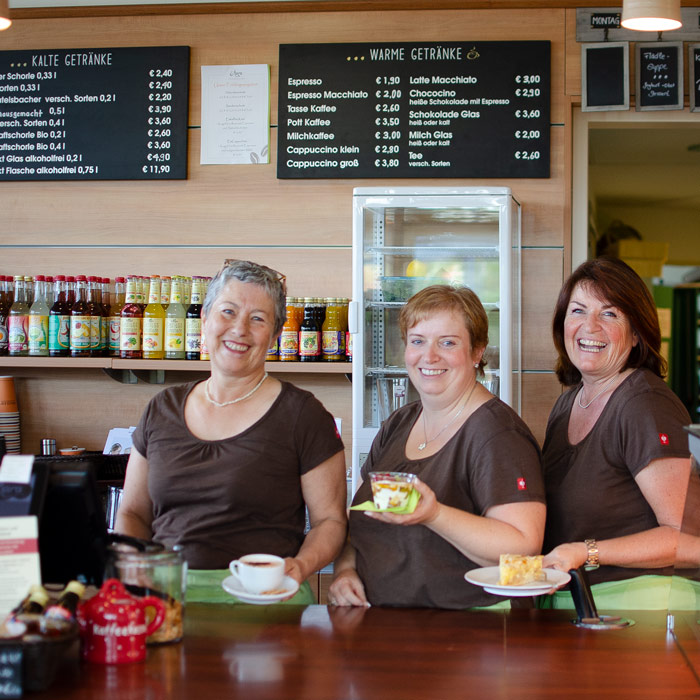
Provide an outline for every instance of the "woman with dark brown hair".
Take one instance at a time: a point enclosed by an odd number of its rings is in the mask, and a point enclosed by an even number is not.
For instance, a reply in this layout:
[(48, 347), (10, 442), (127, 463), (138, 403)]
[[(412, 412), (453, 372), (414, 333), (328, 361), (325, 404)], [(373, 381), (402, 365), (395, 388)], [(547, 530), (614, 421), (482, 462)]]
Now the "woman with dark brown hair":
[[(621, 259), (602, 257), (579, 265), (561, 289), (553, 317), (553, 340), (558, 353), (556, 370), (559, 381), (569, 389), (558, 399), (549, 418), (543, 450), (543, 458), (547, 496), (547, 517), (544, 565), (566, 571), (586, 565), (599, 609), (666, 607), (690, 469), (687, 435), (683, 429), (691, 420), (684, 406), (663, 381), (667, 365), (660, 353), (661, 337), (654, 300), (642, 279)], [(562, 591), (553, 597), (555, 607), (572, 607), (571, 597)]]
[(335, 577), (329, 592), (330, 601), (338, 605), (373, 605), (456, 608), (492, 605), (500, 600), (463, 580), (467, 570), (498, 563), (500, 553), (537, 554), (541, 548), (545, 511), (539, 447), (525, 424), (512, 409), (488, 391), (478, 380), (488, 339), (488, 320), (480, 300), (469, 288), (434, 285), (415, 294), (401, 310), (400, 323), (408, 375), (421, 399), (395, 411), (382, 425), (362, 470), (363, 481), (354, 498), (355, 505), (371, 498), (369, 471), (400, 471), (416, 474), (415, 488), (422, 496), (412, 514), (351, 511), (349, 542), (335, 566)]

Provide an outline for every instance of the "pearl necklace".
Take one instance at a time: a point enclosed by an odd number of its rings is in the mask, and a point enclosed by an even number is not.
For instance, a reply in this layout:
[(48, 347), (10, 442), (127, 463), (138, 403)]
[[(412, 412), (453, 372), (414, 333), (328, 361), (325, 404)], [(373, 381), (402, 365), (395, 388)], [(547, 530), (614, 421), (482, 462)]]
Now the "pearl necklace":
[(422, 451), (427, 447), (428, 443), (435, 440), (450, 426), (457, 420), (466, 407), (477, 384), (476, 378), (475, 381), (465, 401), (452, 419), (440, 429), (440, 431), (432, 438), (428, 439), (425, 420), (425, 411), (422, 415), (423, 419), (424, 436), (425, 440), (418, 445), (418, 450)]
[(619, 378), (619, 375), (615, 375), (602, 388), (589, 402), (584, 405), (581, 400), (584, 388), (583, 384), (580, 391), (578, 394), (577, 401), (580, 408), (586, 409), (599, 397), (608, 389), (611, 384)]
[(221, 402), (221, 403), (214, 400), (209, 393), (209, 384), (211, 380), (211, 376), (205, 383), (205, 396), (210, 403), (218, 407), (223, 407), (237, 403), (246, 399), (253, 395), (261, 386), (268, 376), (268, 372), (265, 372), (262, 378), (254, 388), (244, 395), (231, 401)]

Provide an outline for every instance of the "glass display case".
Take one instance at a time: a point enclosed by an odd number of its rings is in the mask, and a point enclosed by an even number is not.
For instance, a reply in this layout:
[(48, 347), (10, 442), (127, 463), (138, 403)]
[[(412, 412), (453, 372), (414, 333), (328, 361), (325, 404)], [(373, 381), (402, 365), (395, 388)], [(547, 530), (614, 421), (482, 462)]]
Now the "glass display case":
[(353, 226), (353, 298), (350, 330), (353, 344), (353, 448), (352, 493), (357, 489), (360, 468), (382, 421), (394, 410), (417, 396), (409, 381), (403, 358), (404, 348), (398, 325), (400, 309), (412, 294), (431, 284), (466, 285), (478, 294), (489, 317), (489, 345), (484, 356), (487, 362), (483, 384), (520, 413), (521, 353), (520, 206), (508, 188), (398, 188), (358, 188), (354, 189)]

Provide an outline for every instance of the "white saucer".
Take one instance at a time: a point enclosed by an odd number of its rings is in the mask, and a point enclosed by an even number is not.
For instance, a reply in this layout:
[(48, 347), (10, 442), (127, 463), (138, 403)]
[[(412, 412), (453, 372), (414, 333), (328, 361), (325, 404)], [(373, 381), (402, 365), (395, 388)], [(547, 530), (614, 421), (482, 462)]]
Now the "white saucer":
[(299, 588), (299, 584), (296, 580), (289, 576), (284, 576), (280, 591), (272, 594), (254, 594), (247, 591), (242, 585), (236, 576), (230, 575), (222, 581), (222, 586), (225, 591), (245, 603), (263, 605), (277, 602), (291, 596), (297, 592)]
[(468, 571), (464, 576), (467, 581), (475, 585), (482, 586), (486, 592), (496, 595), (508, 597), (524, 597), (545, 594), (553, 588), (561, 586), (569, 582), (571, 577), (568, 573), (550, 568), (543, 568), (546, 580), (519, 585), (499, 585), (500, 573), (498, 566), (491, 566)]

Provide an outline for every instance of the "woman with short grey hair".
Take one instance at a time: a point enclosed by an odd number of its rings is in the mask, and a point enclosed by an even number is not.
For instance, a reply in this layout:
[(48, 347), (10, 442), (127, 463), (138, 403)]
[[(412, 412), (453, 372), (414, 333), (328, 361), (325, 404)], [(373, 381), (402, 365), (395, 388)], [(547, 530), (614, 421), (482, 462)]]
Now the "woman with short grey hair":
[[(187, 601), (236, 601), (222, 589), (222, 581), (230, 575), (228, 563), (248, 553), (269, 553), (284, 558), (288, 595), (294, 603), (314, 602), (306, 579), (335, 559), (346, 536), (346, 490), (344, 450), (332, 416), (311, 393), (268, 375), (265, 369), (266, 354), (285, 322), (285, 277), (270, 268), (248, 261), (228, 260), (209, 286), (202, 312), (202, 323), (212, 371), (207, 379), (165, 389), (148, 403), (133, 437), (133, 448), (128, 464), (123, 498), (117, 517), (116, 532), (182, 547), (189, 567)], [(305, 536), (305, 516), (307, 509), (311, 528)]]

